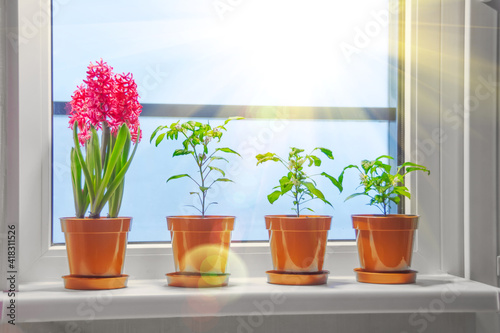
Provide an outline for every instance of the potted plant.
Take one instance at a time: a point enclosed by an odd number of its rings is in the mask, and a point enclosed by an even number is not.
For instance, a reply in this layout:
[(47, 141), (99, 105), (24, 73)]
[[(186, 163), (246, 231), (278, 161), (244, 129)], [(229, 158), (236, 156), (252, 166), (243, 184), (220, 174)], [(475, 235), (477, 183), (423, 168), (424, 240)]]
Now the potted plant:
[(414, 234), (418, 224), (418, 215), (390, 214), (391, 204), (398, 204), (403, 196), (411, 199), (410, 192), (404, 184), (404, 179), (407, 174), (414, 171), (430, 172), (426, 167), (410, 162), (406, 162), (397, 167), (396, 173), (391, 173), (391, 165), (384, 163), (382, 159), (393, 160), (390, 156), (383, 155), (372, 161), (363, 160), (360, 166), (350, 165), (344, 169), (338, 179), (342, 182), (345, 170), (353, 168), (360, 172), (360, 186), (364, 191), (347, 196), (346, 200), (359, 196), (365, 196), (370, 199), (369, 204), (378, 207), (382, 214), (378, 215), (352, 215), (353, 226), (356, 232), (357, 246), (361, 268), (355, 269), (358, 281), (362, 282), (395, 284), (400, 283), (415, 283), (417, 272), (410, 270), (412, 255)]
[(230, 117), (221, 125), (215, 127), (195, 121), (188, 121), (184, 123), (176, 122), (166, 126), (160, 126), (152, 133), (150, 141), (156, 138), (154, 145), (158, 146), (164, 139), (171, 140), (183, 139), (182, 148), (174, 150), (173, 157), (184, 156), (191, 156), (194, 160), (198, 175), (182, 174), (171, 176), (167, 181), (184, 178), (188, 178), (196, 184), (196, 190), (189, 193), (199, 198), (199, 206), (188, 205), (200, 213), (200, 215), (172, 216), (167, 216), (167, 224), (171, 234), (175, 268), (176, 272), (167, 274), (168, 285), (180, 287), (214, 287), (227, 285), (229, 276), (226, 272), (228, 254), (235, 217), (231, 216), (206, 215), (207, 209), (218, 202), (208, 202), (207, 197), (208, 192), (214, 184), (221, 182), (232, 182), (226, 175), (221, 166), (214, 166), (219, 162), (229, 162), (219, 153), (240, 155), (235, 151), (229, 148), (221, 147), (210, 150), (209, 146), (212, 141), (220, 142), (227, 125), (231, 120), (244, 119), (240, 117)]
[[(303, 210), (313, 211), (305, 205), (312, 200), (321, 200), (326, 204), (332, 206), (321, 191), (317, 187), (312, 175), (306, 173), (306, 167), (321, 167), (321, 159), (312, 154), (317, 150), (326, 155), (328, 159), (334, 160), (333, 153), (329, 149), (317, 147), (308, 154), (304, 154), (304, 150), (292, 147), (286, 160), (273, 153), (260, 154), (256, 156), (258, 165), (268, 161), (278, 162), (286, 168), (286, 173), (279, 181), (279, 185), (275, 186), (273, 192), (267, 196), (268, 200), (272, 205), (279, 197), (286, 196), (292, 198), (294, 215), (271, 215), (265, 216), (266, 225), (269, 235), (273, 266), (273, 270), (267, 272), (269, 283), (301, 285), (322, 284), (326, 283), (329, 271), (323, 271), (323, 266), (327, 240), (327, 234), (331, 224), (331, 216), (321, 215), (302, 215)], [(342, 192), (342, 185), (338, 180), (324, 172), (319, 175), (326, 177)]]
[[(141, 136), (138, 118), (143, 108), (138, 101), (137, 86), (131, 74), (115, 74), (109, 65), (101, 59), (96, 64), (90, 63), (84, 83), (77, 88), (70, 103), (70, 126), (73, 131), (74, 147), (71, 151), (71, 174), (76, 216), (61, 218), (61, 226), (65, 236), (70, 271), (70, 275), (64, 277), (66, 289), (112, 289), (125, 287), (128, 275), (122, 275), (128, 233), (131, 221), (131, 217), (118, 217), (123, 197), (125, 175), (136, 152)], [(101, 212), (107, 203), (109, 209), (107, 217), (101, 217)], [(88, 217), (84, 215), (90, 210)], [(102, 132), (100, 137), (98, 131)]]

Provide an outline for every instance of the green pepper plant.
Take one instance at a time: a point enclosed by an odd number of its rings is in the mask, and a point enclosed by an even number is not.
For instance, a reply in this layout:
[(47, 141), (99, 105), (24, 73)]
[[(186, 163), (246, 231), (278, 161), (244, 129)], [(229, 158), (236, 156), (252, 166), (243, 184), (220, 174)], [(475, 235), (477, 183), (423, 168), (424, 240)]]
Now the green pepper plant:
[(393, 160), (391, 156), (383, 155), (371, 161), (367, 160), (361, 161), (361, 166), (351, 165), (344, 168), (338, 179), (342, 182), (344, 176), (344, 172), (348, 169), (355, 168), (360, 172), (360, 187), (364, 188), (362, 192), (355, 193), (347, 197), (345, 201), (358, 196), (368, 196), (370, 199), (369, 205), (373, 205), (379, 208), (385, 216), (390, 211), (391, 203), (399, 204), (402, 196), (406, 197), (410, 199), (411, 195), (408, 189), (404, 184), (404, 179), (407, 174), (414, 171), (421, 171), (430, 174), (430, 171), (424, 166), (410, 162), (406, 162), (400, 165), (395, 173), (391, 173), (392, 166), (386, 163), (382, 162), (382, 159)]
[[(179, 136), (183, 137), (182, 148), (174, 150), (173, 157), (188, 155), (192, 156), (195, 162), (198, 175), (194, 176), (186, 173), (171, 176), (167, 181), (188, 177), (196, 184), (199, 191), (190, 192), (191, 195), (195, 195), (199, 198), (200, 208), (193, 205), (187, 205), (199, 211), (204, 218), (209, 205), (217, 204), (217, 202), (207, 202), (207, 194), (214, 184), (218, 182), (233, 182), (226, 175), (224, 170), (211, 164), (216, 161), (229, 162), (226, 158), (219, 156), (219, 153), (227, 153), (237, 155), (241, 157), (239, 153), (227, 147), (217, 148), (212, 151), (209, 150), (209, 143), (215, 141), (220, 142), (223, 135), (223, 131), (227, 131), (226, 126), (230, 121), (243, 119), (243, 117), (230, 117), (221, 125), (212, 128), (211, 124), (205, 124), (195, 121), (188, 121), (184, 123), (177, 122), (164, 126), (158, 126), (152, 134), (150, 140), (151, 143), (156, 137), (155, 144), (157, 147), (165, 138), (168, 140), (178, 140)], [(223, 176), (213, 180), (208, 179), (213, 171)]]
[[(318, 199), (333, 207), (331, 203), (327, 200), (322, 192), (317, 188), (317, 184), (313, 177), (318, 175), (308, 175), (305, 170), (305, 166), (310, 167), (314, 166), (317, 167), (321, 166), (322, 162), (313, 152), (318, 150), (327, 156), (328, 159), (334, 160), (332, 151), (328, 149), (319, 147), (315, 148), (308, 154), (303, 154), (305, 150), (293, 147), (291, 146), (287, 161), (276, 154), (271, 152), (256, 155), (257, 165), (268, 161), (279, 162), (286, 168), (287, 172), (279, 181), (279, 185), (274, 187), (274, 191), (266, 197), (272, 205), (281, 196), (289, 196), (293, 201), (293, 206), (292, 210), (296, 213), (297, 217), (300, 217), (300, 213), (304, 210), (314, 211), (303, 205), (312, 200)], [(328, 178), (342, 193), (342, 184), (336, 179), (323, 171), (320, 175)]]

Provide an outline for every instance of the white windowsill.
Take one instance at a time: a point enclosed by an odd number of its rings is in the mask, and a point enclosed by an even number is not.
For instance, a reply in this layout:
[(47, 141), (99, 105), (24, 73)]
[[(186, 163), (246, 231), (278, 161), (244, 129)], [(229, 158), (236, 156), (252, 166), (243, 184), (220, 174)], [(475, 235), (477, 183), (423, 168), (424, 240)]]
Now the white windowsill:
[[(108, 291), (77, 291), (64, 289), (62, 280), (56, 283), (34, 283), (21, 285), (16, 297), (16, 322), (81, 321), (97, 319), (121, 319), (249, 315), (255, 314), (274, 315), (359, 313), (404, 313), (428, 311), (439, 312), (500, 312), (499, 289), (476, 282), (448, 275), (417, 275), (417, 283), (412, 285), (381, 285), (357, 283), (353, 277), (330, 277), (327, 285), (315, 286), (285, 286), (268, 284), (265, 277), (242, 279), (230, 279), (228, 287), (200, 289), (168, 287), (165, 280), (129, 280), (128, 288)], [(5, 316), (7, 294), (4, 293), (3, 321), (8, 320)]]

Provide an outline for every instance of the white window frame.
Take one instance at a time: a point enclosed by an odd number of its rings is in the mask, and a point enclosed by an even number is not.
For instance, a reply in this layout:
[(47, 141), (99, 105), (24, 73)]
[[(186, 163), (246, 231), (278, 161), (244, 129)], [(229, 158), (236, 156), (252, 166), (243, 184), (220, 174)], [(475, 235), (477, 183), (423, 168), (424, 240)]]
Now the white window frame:
[[(448, 48), (451, 53), (464, 46), (459, 42), (448, 45), (441, 41), (441, 23), (461, 16), (445, 17), (441, 15), (445, 0), (428, 1), (408, 0), (406, 5), (405, 44), (405, 154), (409, 161), (426, 164), (432, 171), (430, 176), (414, 174), (407, 180), (413, 194), (412, 202), (406, 202), (406, 213), (418, 213), (421, 217), (412, 267), (422, 274), (434, 274), (445, 272), (463, 276), (463, 240), (459, 231), (448, 237), (443, 236), (445, 231), (457, 229), (456, 222), (448, 220), (456, 213), (445, 209), (447, 204), (454, 204), (463, 199), (463, 189), (441, 187), (445, 177), (463, 178), (463, 169), (451, 176), (443, 173), (447, 166), (457, 163), (464, 163), (462, 152), (455, 152), (448, 160), (442, 160), (443, 151), (464, 139), (462, 134), (441, 119), (443, 110), (448, 106), (441, 100), (439, 110), (423, 96), (429, 93), (438, 98), (442, 89), (447, 88), (457, 92), (459, 100), (461, 85), (443, 81), (439, 75), (446, 66), (459, 66), (459, 59), (456, 64), (442, 63), (439, 53), (427, 56), (426, 50)], [(6, 9), (8, 15), (16, 15), (19, 23), (19, 44), (18, 55), (19, 69), (18, 73), (19, 87), (11, 87), (9, 93), (19, 97), (19, 108), (8, 111), (15, 113), (7, 126), (14, 126), (14, 133), (18, 132), (7, 149), (7, 156), (17, 160), (18, 180), (11, 182), (9, 190), (16, 194), (8, 206), (12, 216), (19, 215), (20, 245), (20, 282), (57, 281), (69, 272), (64, 246), (50, 246), (50, 236), (51, 136), (51, 87), (50, 0), (11, 0)], [(160, 279), (173, 270), (172, 250), (170, 244), (128, 244), (124, 273), (136, 279)], [(329, 242), (325, 267), (334, 275), (353, 275), (352, 269), (359, 267), (355, 242)], [(265, 271), (271, 269), (268, 243), (232, 243), (232, 250), (246, 263), (248, 276), (263, 276)], [(451, 138), (444, 142), (435, 139), (435, 132), (440, 133), (447, 132)], [(419, 148), (425, 142), (432, 142), (434, 149), (430, 154)], [(419, 17), (425, 17), (431, 24), (422, 27), (415, 24)], [(451, 246), (459, 251), (442, 250)], [(463, 214), (458, 212), (460, 224), (463, 220)], [(420, 61), (425, 57), (425, 68)], [(48, 20), (43, 24), (44, 17)]]

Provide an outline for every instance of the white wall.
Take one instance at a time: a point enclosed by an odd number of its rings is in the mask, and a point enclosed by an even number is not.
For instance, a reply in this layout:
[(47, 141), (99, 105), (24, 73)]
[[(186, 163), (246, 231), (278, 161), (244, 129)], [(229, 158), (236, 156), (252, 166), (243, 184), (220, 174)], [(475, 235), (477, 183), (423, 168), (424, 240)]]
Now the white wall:
[[(91, 333), (110, 332), (145, 333), (151, 332), (174, 333), (190, 333), (194, 332), (209, 333), (303, 333), (329, 332), (342, 333), (346, 332), (375, 333), (452, 333), (470, 333), (474, 332), (475, 319), (473, 314), (462, 314), (431, 315), (397, 314), (383, 315), (377, 314), (333, 315), (283, 316), (273, 316), (254, 321), (239, 317), (225, 317), (158, 319), (124, 320), (120, 321), (98, 321), (66, 323), (24, 324), (20, 326), (25, 332), (34, 333)], [(253, 325), (241, 325), (242, 321)]]

